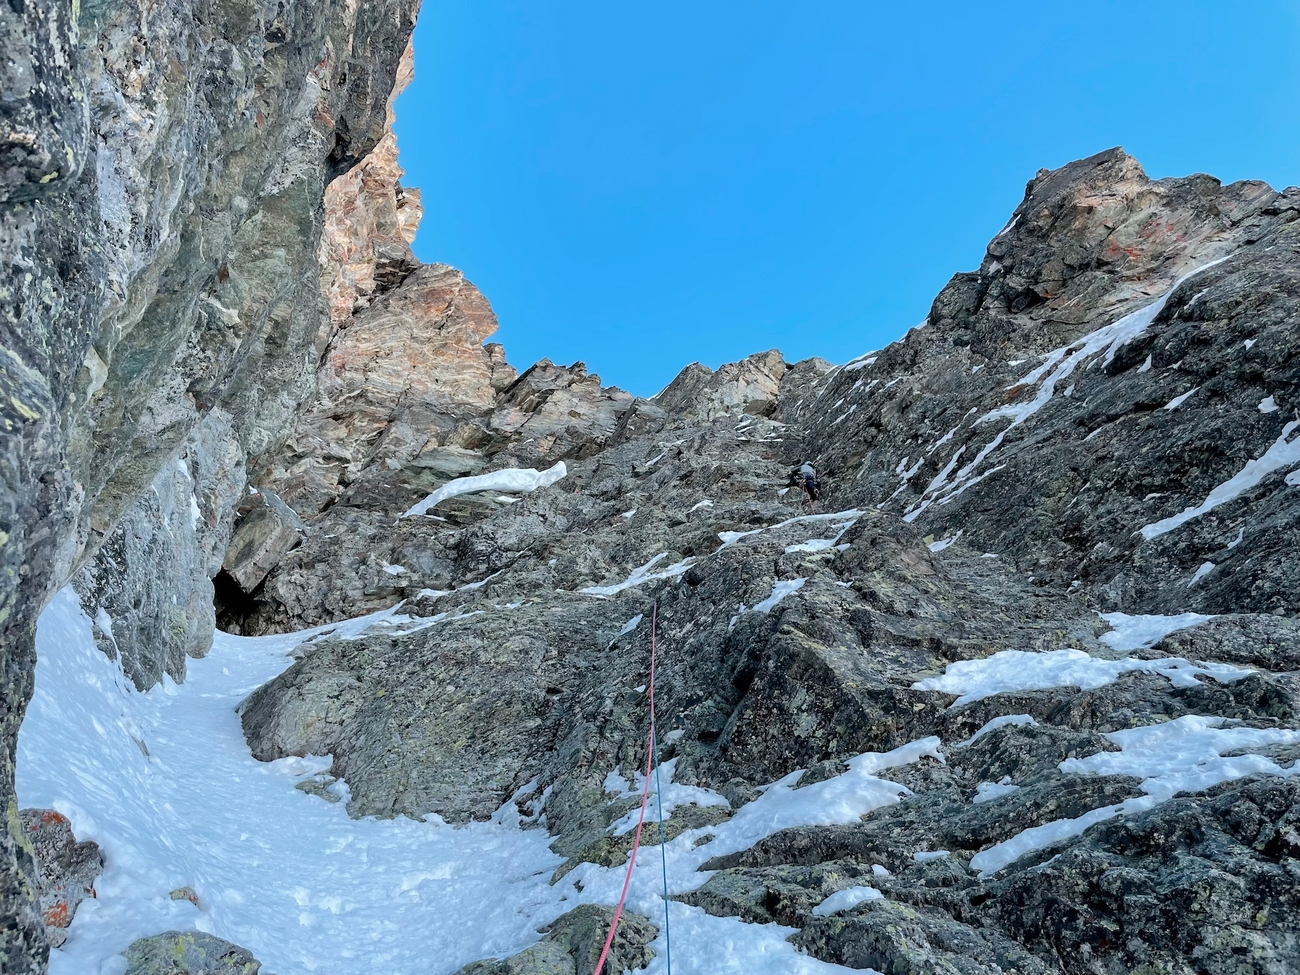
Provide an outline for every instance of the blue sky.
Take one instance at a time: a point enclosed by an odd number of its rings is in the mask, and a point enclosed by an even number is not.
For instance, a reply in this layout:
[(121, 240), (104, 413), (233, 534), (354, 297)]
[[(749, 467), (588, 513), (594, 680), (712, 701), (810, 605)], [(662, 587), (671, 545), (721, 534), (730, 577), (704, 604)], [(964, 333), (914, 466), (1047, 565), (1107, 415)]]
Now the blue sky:
[(1300, 0), (1051, 3), (673, 2), (426, 0), (416, 31), (416, 81), (398, 102), (398, 132), (407, 185), (422, 187), (427, 212), (414, 248), (421, 259), (459, 266), (493, 303), (508, 359), (520, 369), (545, 356), (562, 363), (582, 360), (607, 383), (650, 396), (694, 359), (712, 366), (776, 346), (792, 361), (815, 354), (839, 362), (895, 339), (922, 318), (951, 274), (974, 268), (1036, 171), (1121, 144), (1156, 178), (1206, 171), (1226, 181), (1261, 178), (1280, 188), (1300, 182)]

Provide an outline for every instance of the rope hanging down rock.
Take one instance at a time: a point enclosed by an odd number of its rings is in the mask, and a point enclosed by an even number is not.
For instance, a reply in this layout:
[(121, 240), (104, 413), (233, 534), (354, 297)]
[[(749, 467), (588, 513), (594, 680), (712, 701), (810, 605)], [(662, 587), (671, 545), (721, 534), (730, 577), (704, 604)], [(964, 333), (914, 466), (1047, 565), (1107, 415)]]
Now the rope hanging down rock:
[(661, 790), (659, 783), (655, 721), (655, 681), (656, 657), (657, 600), (652, 611), (650, 675), (648, 685), (648, 696), (650, 711), (650, 724), (647, 747), (647, 762), (643, 782), (643, 791), (638, 821), (624, 882), (608, 935), (592, 975), (600, 975), (612, 946), (624, 907), (640, 843), (648, 800), (650, 777), (653, 768), (656, 783), (659, 819), (660, 843), (664, 885), (666, 957), (669, 975), (671, 975), (671, 951), (667, 917), (668, 897)]

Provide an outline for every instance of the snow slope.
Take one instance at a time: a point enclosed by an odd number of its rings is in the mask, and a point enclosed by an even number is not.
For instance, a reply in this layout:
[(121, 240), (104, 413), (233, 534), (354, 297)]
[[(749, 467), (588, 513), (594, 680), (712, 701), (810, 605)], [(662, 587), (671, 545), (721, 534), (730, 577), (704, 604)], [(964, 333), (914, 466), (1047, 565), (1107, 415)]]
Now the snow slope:
[[(369, 626), (412, 623), (393, 609), (336, 626), (285, 636), (241, 638), (218, 633), (209, 657), (189, 662), (189, 680), (140, 693), (94, 645), (90, 622), (69, 589), (56, 597), (38, 622), (36, 690), (19, 738), (17, 785), (20, 805), (58, 809), (70, 818), (77, 837), (100, 843), (107, 868), (96, 884), (97, 898), (81, 904), (64, 947), (51, 952), (50, 975), (121, 975), (127, 963), (119, 953), (137, 938), (173, 929), (206, 931), (246, 947), (278, 975), (405, 975), (450, 973), (472, 960), (515, 953), (540, 939), (536, 929), (581, 902), (616, 902), (625, 869), (585, 864), (555, 886), (547, 882), (561, 859), (550, 851), (546, 830), (528, 828), (510, 802), (489, 822), (454, 828), (437, 821), (350, 819), (343, 807), (295, 789), (295, 784), (329, 767), (329, 757), (290, 758), (264, 764), (251, 758), (235, 708), (247, 694), (291, 665), (294, 647), (327, 632), (353, 637)], [(684, 832), (663, 850), (672, 892), (694, 890), (712, 875), (697, 868), (711, 857), (744, 849), (782, 827), (817, 823), (846, 823), (898, 799), (906, 790), (874, 773), (940, 753), (933, 737), (882, 755), (862, 754), (839, 776), (795, 791), (799, 771), (773, 784), (726, 823)], [(673, 968), (683, 975), (734, 972), (749, 975), (825, 975), (850, 971), (803, 955), (785, 940), (795, 929), (709, 916), (697, 908), (672, 903)], [(637, 861), (628, 904), (661, 926), (650, 973), (665, 972), (660, 849), (649, 846)], [(184, 885), (198, 892), (199, 906), (168, 895)], [(678, 797), (668, 762), (663, 769), (670, 800)]]

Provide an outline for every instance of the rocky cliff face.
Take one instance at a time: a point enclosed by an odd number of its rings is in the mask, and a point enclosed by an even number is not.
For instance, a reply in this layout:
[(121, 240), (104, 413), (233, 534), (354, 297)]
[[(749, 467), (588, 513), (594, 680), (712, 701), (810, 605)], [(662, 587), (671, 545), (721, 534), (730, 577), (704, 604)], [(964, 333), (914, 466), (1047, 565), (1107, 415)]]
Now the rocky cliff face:
[[(391, 101), (409, 75), (413, 4), (120, 2), (3, 7), (0, 270), (0, 657), (3, 661), (0, 886), (4, 972), (43, 970), (42, 912), (89, 893), (98, 857), (41, 810), (19, 814), (12, 800), (13, 741), (31, 686), (33, 621), (54, 588), (72, 582), (104, 648), (143, 689), (208, 650), (212, 621), (247, 634), (326, 626), (298, 650), (298, 663), (243, 702), (243, 729), (258, 758), (329, 753), (356, 814), (482, 819), (512, 800), (566, 860), (554, 877), (627, 860), (631, 840), (616, 828), (632, 802), (609, 782), (645, 766), (649, 626), (656, 626), (661, 757), (677, 785), (712, 790), (670, 808), (665, 839), (698, 850), (703, 872), (676, 897), (707, 914), (791, 926), (796, 945), (821, 960), (891, 973), (1277, 973), (1298, 967), (1300, 596), (1293, 552), (1300, 532), (1300, 191), (1197, 177), (1153, 182), (1119, 149), (1037, 175), (977, 271), (952, 278), (922, 325), (894, 344), (841, 366), (766, 352), (715, 371), (693, 364), (652, 401), (605, 386), (581, 364), (507, 365), (489, 302), (458, 270), (413, 258), (419, 194), (400, 186)], [(899, 800), (839, 826), (795, 826), (715, 857), (707, 845), (767, 787), (836, 789), (871, 753), (906, 752), (873, 766)], [(592, 964), (609, 911), (590, 906), (565, 914), (532, 949), (471, 971), (577, 971)], [(152, 971), (164, 956), (251, 970), (258, 963), (237, 945), (173, 932), (134, 945), (131, 970)], [(815, 507), (787, 482), (789, 468), (807, 459), (820, 470), (824, 496)], [(634, 918), (617, 956), (645, 965), (654, 925)], [(403, 610), (344, 640), (327, 625), (401, 602)], [(550, 472), (541, 482), (458, 480), (521, 467)], [(32, 873), (30, 837), (53, 822), (45, 855)]]
[[(0, 639), (4, 708), (0, 715), (0, 800), (10, 811), (0, 837), (0, 967), (12, 973), (43, 970), (45, 951), (12, 798), (13, 746), (31, 686), (33, 622), (52, 591), (71, 580), (117, 611), (117, 632), (103, 634), (106, 648), (132, 647), (128, 668), (142, 686), (183, 666), (183, 654), (205, 646), (205, 574), (224, 554), (232, 491), (243, 491), (243, 458), (277, 443), (314, 378), (313, 346), (323, 327), (317, 251), (325, 185), (357, 164), (385, 135), (385, 109), (413, 21), (416, 3), (160, 3), (143, 0), (84, 3), (37, 0), (0, 9), (4, 80), (0, 109), (0, 494)], [(143, 559), (157, 560), (155, 576), (138, 576)], [(187, 585), (159, 582), (173, 566)]]
[[(541, 363), (517, 377), (483, 341), (495, 325), (485, 300), (459, 273), (438, 265), (412, 270), (345, 322), (322, 358), (318, 399), (301, 412), (287, 447), (258, 456), (252, 480), (292, 509), (280, 516), (281, 551), (251, 568), (228, 557), (223, 623), (252, 633), (339, 621), (405, 599), (406, 616), (344, 640), (317, 636), (292, 668), (244, 702), (243, 726), (257, 757), (328, 753), (351, 790), (351, 813), (481, 819), (512, 797), (534, 820), (541, 811), (567, 866), (622, 863), (630, 843), (611, 829), (629, 805), (606, 791), (608, 773), (643, 766), (649, 619), (658, 613), (661, 743), (677, 783), (713, 789), (737, 810), (767, 784), (803, 768), (800, 786), (835, 779), (851, 757), (938, 736), (942, 753), (881, 774), (905, 787), (903, 801), (846, 826), (794, 828), (704, 865), (717, 873), (681, 899), (712, 914), (795, 926), (797, 944), (822, 960), (885, 972), (1276, 972), (1299, 965), (1294, 843), (1300, 612), (1293, 558), (1300, 512), (1300, 374), (1296, 367), (1300, 192), (1203, 178), (1153, 181), (1117, 149), (1036, 177), (977, 272), (954, 277), (922, 326), (888, 348), (841, 366), (763, 354), (714, 372), (693, 365), (651, 402), (603, 387), (582, 368)], [(453, 492), (424, 516), (401, 513), (454, 478), (564, 461), (565, 477), (537, 492)], [(729, 809), (687, 804), (673, 809), (667, 831), (704, 844)], [(785, 476), (803, 459), (817, 464), (826, 492), (815, 512)], [(813, 911), (830, 894), (865, 883), (884, 894), (839, 914)], [(1156, 763), (1152, 733), (1184, 750), (1172, 767)], [(1205, 613), (1159, 627), (1135, 615)], [(265, 514), (235, 529), (269, 540)], [(1043, 661), (1080, 668), (1043, 677)]]

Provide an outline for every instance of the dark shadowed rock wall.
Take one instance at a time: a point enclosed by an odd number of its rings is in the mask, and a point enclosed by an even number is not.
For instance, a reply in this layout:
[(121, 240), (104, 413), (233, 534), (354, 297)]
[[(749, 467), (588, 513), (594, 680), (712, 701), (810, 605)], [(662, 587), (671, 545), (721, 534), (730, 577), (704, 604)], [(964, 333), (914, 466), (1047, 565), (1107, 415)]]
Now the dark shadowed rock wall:
[[(317, 257), (325, 183), (354, 166), (386, 135), (386, 104), (414, 19), (415, 0), (378, 3), (109, 0), (84, 3), (31, 0), (0, 5), (0, 91), (0, 738), (0, 803), (9, 809), (0, 838), (0, 968), (15, 973), (44, 970), (45, 947), (16, 827), (12, 777), (15, 736), (31, 689), (33, 624), (47, 598), (105, 545), (124, 514), (162, 474), (166, 488), (124, 533), (90, 584), (111, 593), (126, 562), (155, 554), (160, 519), (177, 517), (189, 526), (194, 500), (213, 537), (196, 539), (188, 564), (219, 561), (228, 498), (214, 503), (239, 463), (222, 440), (244, 455), (276, 443), (314, 379), (314, 347), (324, 316)], [(163, 611), (173, 592), (158, 592), (127, 629), (179, 630), (167, 639), (192, 648), (204, 639), (202, 617)], [(148, 683), (175, 664), (161, 658), (138, 661), (137, 682)], [(190, 435), (206, 416), (213, 424), (180, 456)]]

